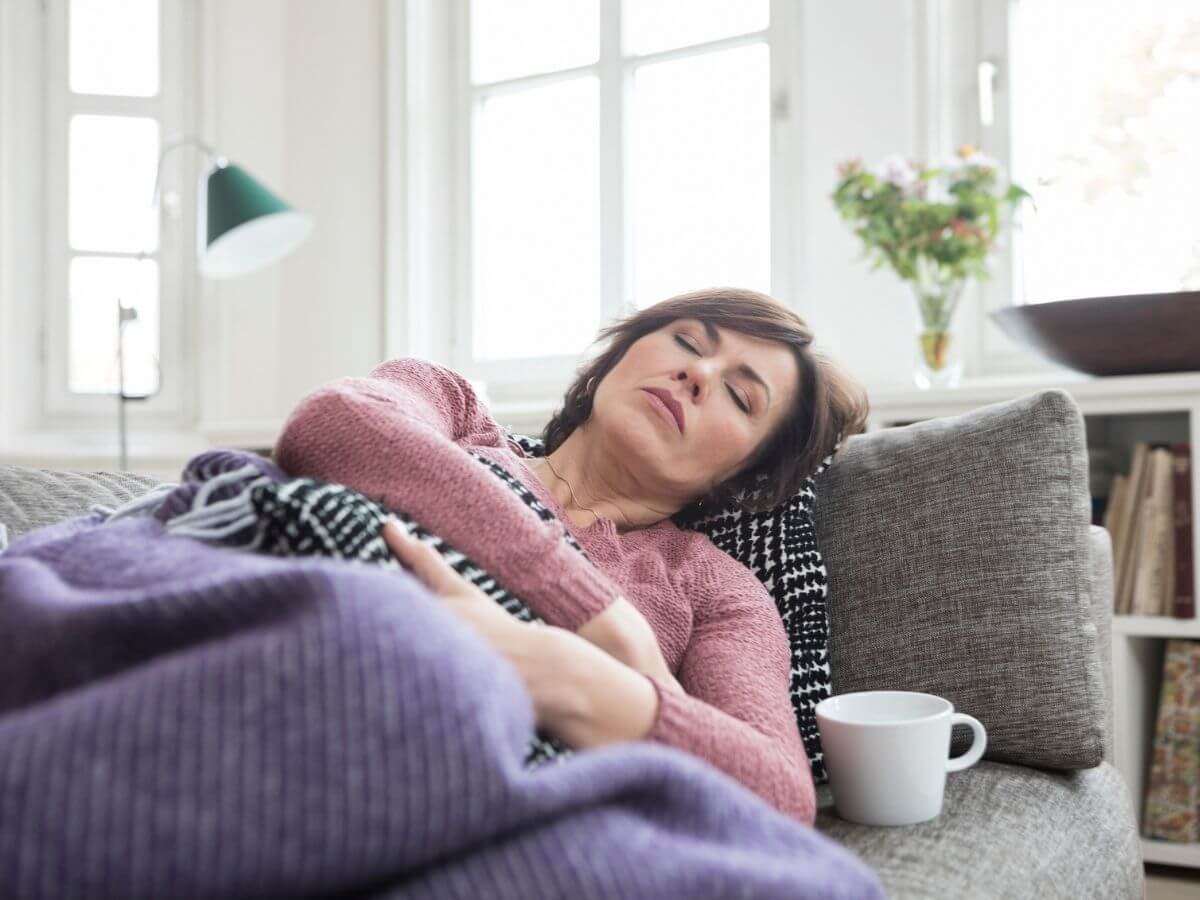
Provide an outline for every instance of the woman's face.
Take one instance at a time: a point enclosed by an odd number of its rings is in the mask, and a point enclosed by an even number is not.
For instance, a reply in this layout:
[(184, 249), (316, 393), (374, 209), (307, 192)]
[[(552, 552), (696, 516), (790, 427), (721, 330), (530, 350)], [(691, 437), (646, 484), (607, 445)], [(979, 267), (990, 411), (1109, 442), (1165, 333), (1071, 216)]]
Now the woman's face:
[[(592, 416), (624, 454), (653, 469), (655, 479), (671, 484), (681, 503), (703, 494), (735, 473), (787, 413), (798, 388), (799, 369), (791, 349), (780, 343), (753, 337), (694, 319), (679, 319), (637, 340), (597, 387)], [(665, 392), (677, 403), (683, 417), (682, 431), (649, 389)]]

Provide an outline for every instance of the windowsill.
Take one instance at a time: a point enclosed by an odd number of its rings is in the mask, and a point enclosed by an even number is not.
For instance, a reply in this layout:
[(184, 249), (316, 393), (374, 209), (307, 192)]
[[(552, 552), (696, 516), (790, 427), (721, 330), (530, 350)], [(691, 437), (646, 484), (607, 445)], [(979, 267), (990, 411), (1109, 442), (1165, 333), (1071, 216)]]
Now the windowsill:
[(1015, 392), (1026, 393), (1045, 389), (1062, 388), (1079, 397), (1134, 396), (1147, 393), (1169, 393), (1192, 394), (1200, 393), (1200, 372), (1157, 373), (1111, 376), (1093, 376), (1060, 367), (1057, 371), (975, 376), (964, 376), (957, 387), (925, 390), (907, 385), (868, 385), (867, 389), (872, 405), (883, 407), (971, 403), (984, 404), (1011, 398)]
[[(103, 432), (30, 432), (5, 439), (0, 445), (0, 464), (19, 465), (34, 468), (62, 469), (86, 471), (119, 471), (119, 451), (117, 437), (110, 430)], [(193, 455), (212, 446), (198, 434), (183, 431), (161, 434), (131, 431), (128, 446), (128, 471), (177, 478), (182, 467)]]
[(495, 420), (515, 433), (530, 436), (539, 436), (554, 412), (562, 405), (562, 397), (554, 400), (500, 403), (489, 406), (489, 411)]
[[(170, 473), (173, 479), (185, 463), (195, 454), (211, 448), (231, 448), (263, 450), (273, 447), (284, 423), (270, 420), (201, 422), (191, 431), (155, 432), (131, 426), (128, 438), (128, 466), (132, 472)], [(26, 432), (7, 436), (0, 443), (0, 463), (39, 468), (115, 471), (118, 467), (119, 451), (115, 428)], [(560, 397), (550, 399), (496, 404), (487, 408), (499, 423), (518, 433), (537, 435), (561, 403)]]

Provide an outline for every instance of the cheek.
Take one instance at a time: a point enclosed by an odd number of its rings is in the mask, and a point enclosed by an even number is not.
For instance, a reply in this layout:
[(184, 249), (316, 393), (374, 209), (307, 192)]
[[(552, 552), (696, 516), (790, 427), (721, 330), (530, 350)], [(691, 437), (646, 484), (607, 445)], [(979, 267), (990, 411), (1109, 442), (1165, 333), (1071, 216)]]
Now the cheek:
[(713, 422), (701, 433), (696, 434), (693, 446), (695, 447), (694, 458), (702, 462), (707, 470), (727, 468), (738, 463), (749, 455), (757, 445), (757, 435), (749, 425), (730, 418), (725, 418), (718, 422)]

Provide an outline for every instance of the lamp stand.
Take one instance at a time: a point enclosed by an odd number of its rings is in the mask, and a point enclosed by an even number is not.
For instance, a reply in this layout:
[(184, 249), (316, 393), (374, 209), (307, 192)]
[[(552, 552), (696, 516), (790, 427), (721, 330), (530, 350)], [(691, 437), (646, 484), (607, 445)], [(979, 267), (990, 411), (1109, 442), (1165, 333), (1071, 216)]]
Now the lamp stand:
[(131, 400), (146, 400), (148, 395), (131, 395), (126, 392), (125, 383), (125, 331), (127, 324), (138, 319), (136, 307), (126, 306), (119, 297), (117, 301), (118, 321), (118, 344), (117, 348), (118, 370), (118, 389), (117, 393), (118, 405), (119, 471), (128, 471), (128, 454), (126, 404)]

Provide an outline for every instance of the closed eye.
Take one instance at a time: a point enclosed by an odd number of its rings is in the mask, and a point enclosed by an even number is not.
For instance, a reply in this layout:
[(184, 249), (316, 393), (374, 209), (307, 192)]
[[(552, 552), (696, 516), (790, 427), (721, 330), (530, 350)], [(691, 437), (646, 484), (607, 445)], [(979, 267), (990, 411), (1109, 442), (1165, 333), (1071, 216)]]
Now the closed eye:
[[(727, 386), (729, 392), (735, 403), (742, 411), (748, 415), (750, 411), (749, 405), (744, 402), (732, 388)], [(700, 355), (700, 352), (689, 342), (685, 340), (680, 336), (676, 334), (675, 340), (684, 347), (696, 355)]]

